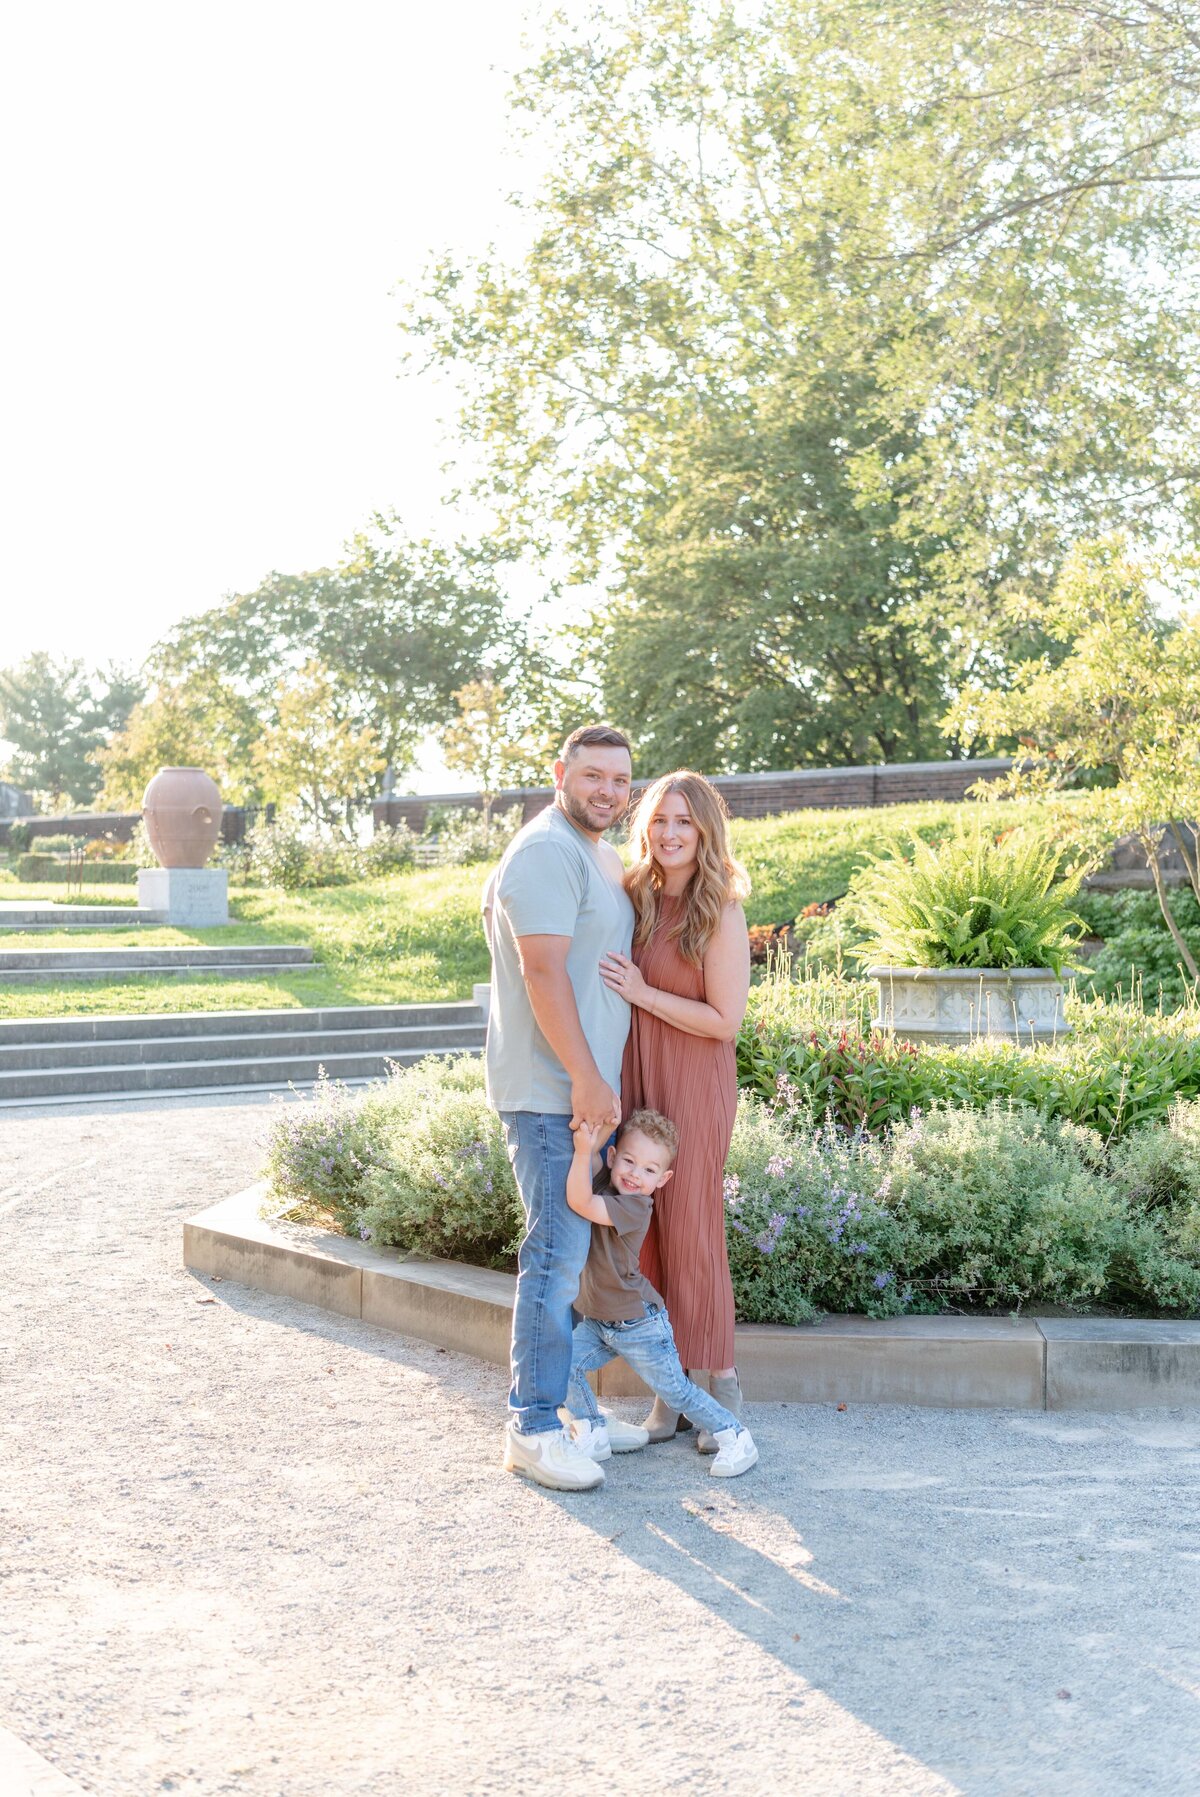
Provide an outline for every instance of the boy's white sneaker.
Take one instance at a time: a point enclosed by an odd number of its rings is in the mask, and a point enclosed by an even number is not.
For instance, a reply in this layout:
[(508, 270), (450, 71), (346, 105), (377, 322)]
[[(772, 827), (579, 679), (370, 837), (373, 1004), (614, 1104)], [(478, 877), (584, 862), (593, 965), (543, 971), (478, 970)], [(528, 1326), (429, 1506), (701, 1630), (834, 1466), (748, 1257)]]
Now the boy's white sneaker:
[(603, 1424), (607, 1432), (612, 1452), (619, 1453), (635, 1451), (648, 1445), (650, 1438), (649, 1432), (646, 1428), (629, 1423), (606, 1411), (602, 1411)]
[(735, 1477), (747, 1471), (757, 1463), (759, 1455), (749, 1431), (729, 1428), (714, 1433), (717, 1451), (711, 1469), (711, 1476), (722, 1477)]
[(594, 1423), (589, 1419), (573, 1418), (567, 1431), (577, 1448), (596, 1463), (612, 1458), (613, 1449), (608, 1430), (603, 1422)]
[(511, 1422), (506, 1429), (506, 1441), (503, 1464), (506, 1470), (518, 1472), (549, 1488), (568, 1491), (593, 1488), (605, 1482), (603, 1469), (576, 1444), (566, 1430), (560, 1429), (529, 1435), (522, 1434)]

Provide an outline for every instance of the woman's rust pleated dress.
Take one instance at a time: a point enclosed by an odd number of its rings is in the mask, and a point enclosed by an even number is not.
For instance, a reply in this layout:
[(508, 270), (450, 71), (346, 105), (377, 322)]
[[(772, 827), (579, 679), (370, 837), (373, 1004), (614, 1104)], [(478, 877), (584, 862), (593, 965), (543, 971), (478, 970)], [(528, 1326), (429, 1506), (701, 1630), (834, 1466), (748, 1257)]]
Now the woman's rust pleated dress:
[[(737, 1099), (735, 1044), (684, 1033), (635, 1005), (623, 1061), (621, 1095), (624, 1115), (641, 1106), (656, 1109), (674, 1121), (681, 1141), (672, 1179), (656, 1196), (651, 1222), (641, 1252), (641, 1270), (665, 1299), (679, 1353), (684, 1368), (721, 1369), (734, 1365), (734, 1307), (725, 1236), (723, 1174), (734, 1122)], [(651, 939), (632, 954), (649, 987), (694, 1000), (705, 1001), (704, 972), (686, 961), (666, 935), (683, 901), (660, 894), (658, 920)]]

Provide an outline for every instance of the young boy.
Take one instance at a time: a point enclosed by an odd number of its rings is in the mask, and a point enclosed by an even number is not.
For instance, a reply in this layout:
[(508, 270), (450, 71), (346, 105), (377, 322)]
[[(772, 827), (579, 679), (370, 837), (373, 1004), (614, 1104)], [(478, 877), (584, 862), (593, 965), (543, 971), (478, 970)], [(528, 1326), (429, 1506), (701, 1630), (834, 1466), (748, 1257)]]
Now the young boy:
[(582, 1320), (574, 1327), (568, 1406), (574, 1417), (570, 1431), (580, 1447), (595, 1460), (607, 1459), (612, 1451), (604, 1419), (584, 1375), (619, 1355), (669, 1407), (714, 1435), (718, 1450), (711, 1468), (712, 1476), (734, 1477), (750, 1469), (759, 1457), (748, 1429), (689, 1378), (681, 1365), (664, 1302), (639, 1270), (639, 1253), (649, 1222), (655, 1193), (669, 1182), (679, 1139), (674, 1125), (658, 1112), (640, 1108), (625, 1120), (607, 1154), (607, 1177), (596, 1179), (603, 1164), (598, 1149), (608, 1130), (579, 1127), (565, 1193), (569, 1207), (592, 1222), (591, 1245), (574, 1308)]

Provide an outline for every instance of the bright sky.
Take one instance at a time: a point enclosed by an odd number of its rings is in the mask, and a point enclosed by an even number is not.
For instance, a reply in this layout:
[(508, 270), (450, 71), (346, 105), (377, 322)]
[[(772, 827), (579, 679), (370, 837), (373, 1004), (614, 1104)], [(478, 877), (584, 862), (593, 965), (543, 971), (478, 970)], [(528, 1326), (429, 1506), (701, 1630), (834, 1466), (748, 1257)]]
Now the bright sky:
[(6, 277), (0, 292), (0, 579), (0, 666), (31, 652), (137, 662), (171, 622), (256, 584), (270, 569), (299, 570), (327, 563), (374, 509), (396, 507), (413, 534), (452, 534), (437, 421), (451, 397), (430, 378), (400, 378), (399, 281), (417, 276), (431, 251), (506, 241), (502, 193), (520, 180), (519, 165), (504, 156), (507, 70), (520, 65), (525, 7), (517, 0), (325, 0), (208, 0), (204, 7), (151, 0), (62, 0), (7, 9), (0, 44), (0, 153), (8, 173), (0, 220)]

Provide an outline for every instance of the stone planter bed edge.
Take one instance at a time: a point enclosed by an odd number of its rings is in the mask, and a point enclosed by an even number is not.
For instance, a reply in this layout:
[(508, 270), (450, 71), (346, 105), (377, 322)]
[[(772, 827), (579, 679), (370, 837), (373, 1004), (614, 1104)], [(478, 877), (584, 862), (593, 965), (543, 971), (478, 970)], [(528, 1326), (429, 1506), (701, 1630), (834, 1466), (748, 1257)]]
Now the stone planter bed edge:
[[(1200, 1405), (1200, 1322), (1097, 1318), (911, 1317), (881, 1320), (830, 1314), (814, 1326), (738, 1325), (737, 1359), (748, 1400), (901, 1404), (946, 1408), (991, 1407), (1104, 1411)], [(192, 1272), (295, 1299), (503, 1366), (507, 1363), (514, 1276), (454, 1262), (425, 1260), (314, 1228), (260, 1216), (267, 1188), (256, 1184), (184, 1222), (183, 1259)], [(634, 1396), (644, 1389), (621, 1362), (612, 1362), (596, 1379), (601, 1397)]]

